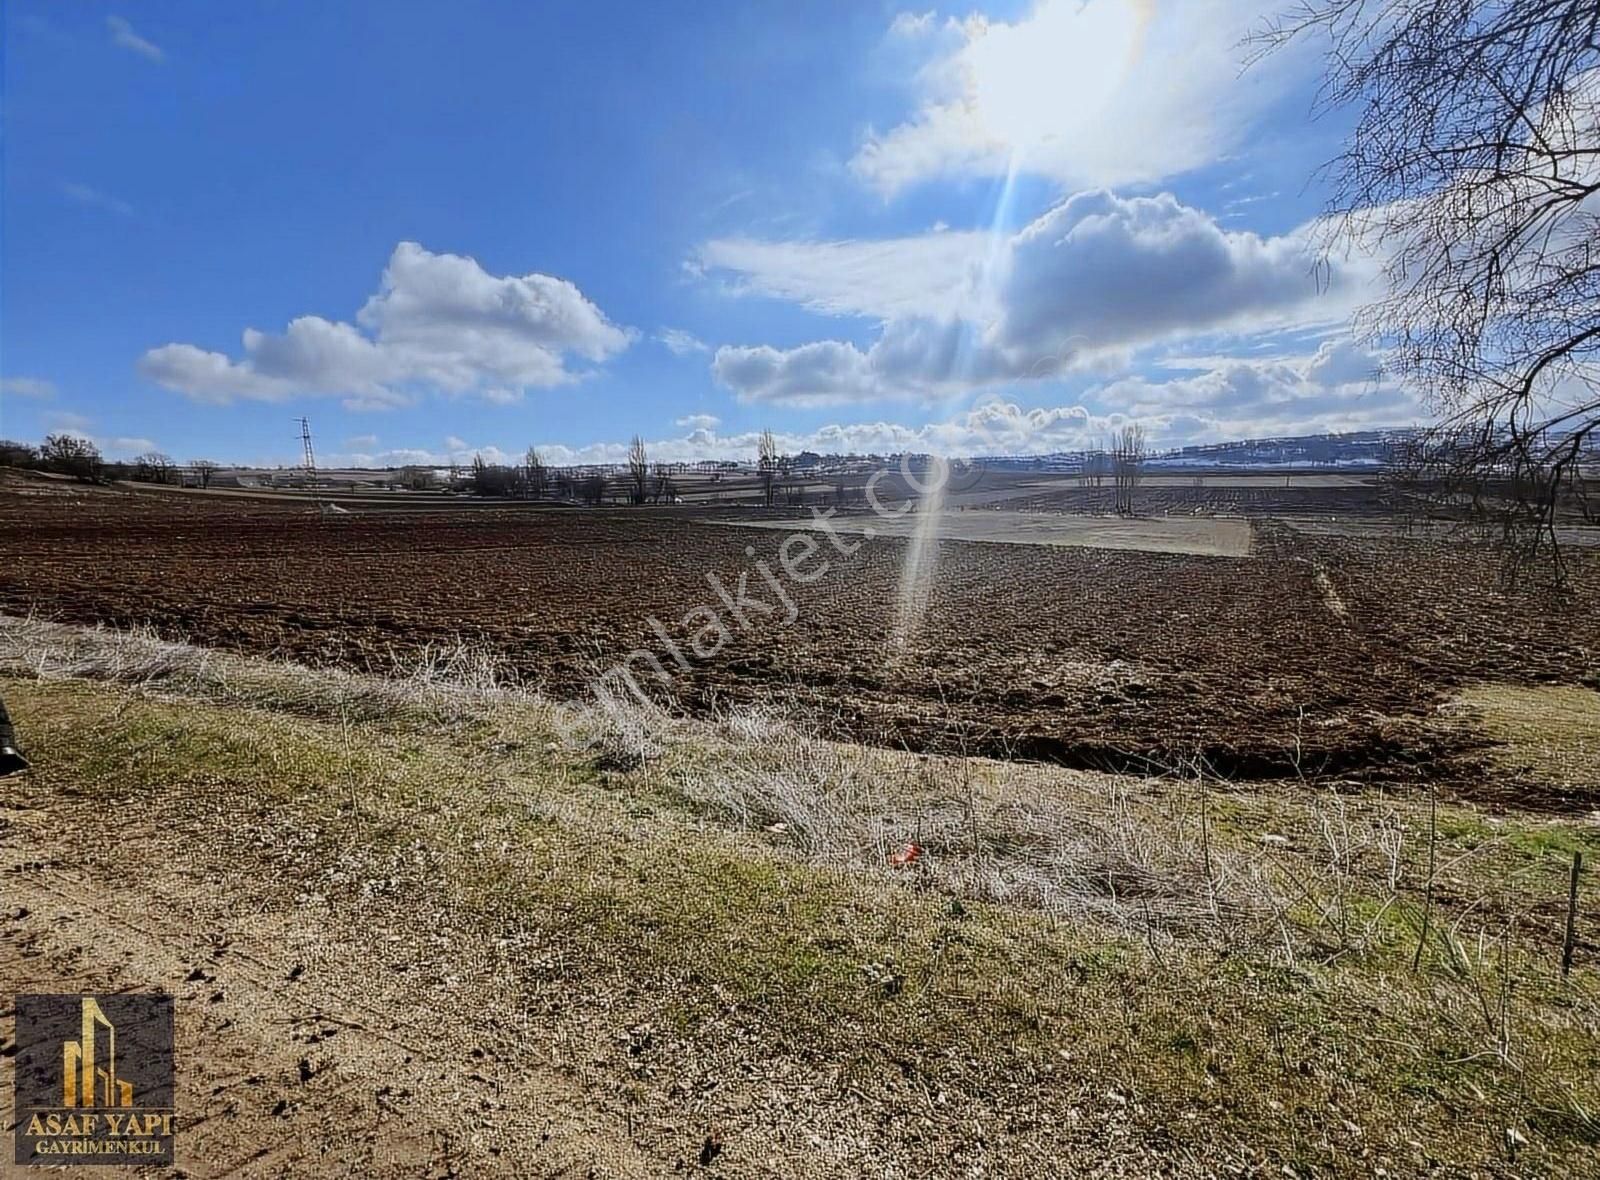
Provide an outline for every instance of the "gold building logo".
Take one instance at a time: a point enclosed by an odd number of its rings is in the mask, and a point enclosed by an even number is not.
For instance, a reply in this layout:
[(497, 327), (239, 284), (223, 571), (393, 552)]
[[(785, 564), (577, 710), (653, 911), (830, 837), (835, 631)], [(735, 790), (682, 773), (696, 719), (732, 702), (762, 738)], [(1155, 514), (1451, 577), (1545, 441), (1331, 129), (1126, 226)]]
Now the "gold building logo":
[[(116, 1047), (116, 1030), (98, 1003), (90, 997), (83, 997), (81, 1005), (81, 1031), (79, 1040), (66, 1042), (63, 1051), (63, 1106), (68, 1107), (132, 1107), (133, 1091), (130, 1083), (117, 1078), (115, 1069)], [(103, 1070), (96, 1067), (96, 1028), (105, 1029), (106, 1066)], [(102, 1101), (96, 1102), (97, 1088)]]
[(173, 1009), (170, 995), (122, 994), (117, 995), (23, 995), (16, 999), (15, 1160), (19, 1165), (120, 1163), (131, 1165), (173, 1163), (174, 1097)]

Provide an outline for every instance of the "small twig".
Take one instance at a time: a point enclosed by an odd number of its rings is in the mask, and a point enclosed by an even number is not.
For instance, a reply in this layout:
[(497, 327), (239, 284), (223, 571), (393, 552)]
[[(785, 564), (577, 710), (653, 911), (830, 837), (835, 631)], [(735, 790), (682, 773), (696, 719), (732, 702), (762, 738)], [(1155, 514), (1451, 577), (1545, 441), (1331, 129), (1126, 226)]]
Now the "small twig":
[(1581, 851), (1574, 851), (1570, 874), (1568, 908), (1566, 920), (1562, 959), (1562, 975), (1564, 980), (1570, 973), (1574, 953), (1576, 916), (1579, 882), (1583, 858)]
[(1436, 785), (1430, 782), (1429, 870), (1426, 885), (1425, 904), (1419, 939), (1413, 961), (1413, 972), (1419, 969), (1422, 952), (1428, 936), (1433, 900), (1436, 858), (1437, 812), (1437, 792)]

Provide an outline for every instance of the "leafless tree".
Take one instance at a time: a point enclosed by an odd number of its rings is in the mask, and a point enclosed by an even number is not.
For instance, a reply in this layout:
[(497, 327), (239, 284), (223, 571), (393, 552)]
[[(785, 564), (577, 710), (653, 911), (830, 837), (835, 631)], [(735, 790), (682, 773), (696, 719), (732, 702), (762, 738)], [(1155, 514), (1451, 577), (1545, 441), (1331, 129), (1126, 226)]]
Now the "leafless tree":
[(1438, 420), (1419, 442), (1412, 466), (1415, 493), (1494, 530), (1513, 578), (1540, 568), (1564, 578), (1555, 525), (1566, 503), (1583, 497), (1582, 471), (1600, 423), (1600, 202), (1600, 6), (1592, 0), (1309, 0), (1257, 36), (1257, 47), (1268, 52), (1294, 39), (1315, 39), (1327, 52), (1319, 109), (1353, 108), (1358, 116), (1343, 153), (1327, 166), (1334, 185), (1326, 217), (1328, 257), (1352, 248), (1377, 252), (1389, 281), (1384, 295), (1358, 316), (1359, 335), (1385, 353), (1385, 368), (1426, 396)]
[(1108, 464), (1108, 457), (1102, 446), (1084, 451), (1080, 477), (1080, 483), (1084, 486), (1098, 487), (1102, 485)]
[(631, 441), (628, 456), (628, 462), (631, 502), (636, 505), (643, 505), (647, 500), (649, 481), (649, 462), (645, 445), (641, 437), (636, 434)]
[(30, 468), (38, 465), (40, 461), (38, 449), (30, 445), (12, 440), (0, 439), (0, 466)]
[(207, 488), (215, 474), (219, 469), (219, 464), (212, 460), (200, 458), (190, 460), (190, 466), (198, 479), (202, 488)]
[(135, 460), (135, 479), (144, 482), (165, 484), (169, 482), (174, 466), (173, 460), (162, 452), (150, 451), (137, 456)]
[(548, 481), (548, 470), (538, 450), (530, 445), (526, 452), (524, 460), (524, 473), (528, 494), (535, 499), (544, 495)]
[(436, 472), (431, 468), (414, 465), (402, 467), (393, 478), (392, 484), (414, 491), (431, 491), (436, 489), (439, 481)]
[(657, 463), (655, 467), (653, 477), (653, 499), (655, 503), (670, 503), (677, 497), (677, 488), (669, 465)]
[(1134, 423), (1123, 427), (1113, 433), (1111, 448), (1111, 461), (1115, 498), (1115, 509), (1118, 515), (1135, 515), (1136, 489), (1141, 478), (1146, 449), (1146, 436), (1144, 426)]
[(472, 463), (470, 483), (474, 494), (481, 496), (486, 496), (494, 494), (494, 482), (490, 467), (485, 461), (480, 454), (474, 454)]
[(774, 485), (781, 462), (776, 439), (770, 429), (764, 429), (758, 439), (758, 474), (761, 481), (766, 506), (771, 507), (774, 502)]
[(68, 434), (53, 434), (46, 437), (39, 449), (39, 460), (47, 469), (69, 475), (83, 482), (96, 482), (100, 477), (102, 458), (98, 446), (88, 439)]

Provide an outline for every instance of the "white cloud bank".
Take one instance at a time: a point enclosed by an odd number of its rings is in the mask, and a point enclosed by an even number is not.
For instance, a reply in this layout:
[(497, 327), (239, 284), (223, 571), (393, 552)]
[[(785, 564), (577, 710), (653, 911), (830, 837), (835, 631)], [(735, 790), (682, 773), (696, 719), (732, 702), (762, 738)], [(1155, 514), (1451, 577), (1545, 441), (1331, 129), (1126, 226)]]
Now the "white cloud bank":
[(1259, 0), (1193, 0), (1158, 4), (1153, 0), (1043, 0), (1015, 24), (973, 16), (961, 21), (902, 14), (889, 27), (895, 45), (924, 52), (925, 63), (915, 76), (916, 108), (907, 120), (885, 132), (869, 132), (851, 162), (852, 171), (886, 197), (926, 180), (944, 177), (1005, 176), (1013, 169), (1048, 176), (1071, 188), (1157, 182), (1214, 161), (1239, 143), (1256, 114), (1280, 92), (1292, 69), (1291, 52), (1264, 62), (1241, 79), (1239, 41), (1272, 6)]
[(61, 434), (82, 439), (93, 444), (105, 459), (116, 461), (131, 459), (141, 454), (161, 451), (160, 445), (150, 438), (139, 436), (108, 436), (91, 431), (94, 421), (90, 416), (70, 411), (58, 410), (43, 414), (42, 423), (49, 434)]
[(56, 395), (57, 389), (53, 383), (45, 379), (22, 376), (0, 379), (0, 395), (11, 396), (36, 400), (52, 400)]
[(707, 353), (711, 351), (709, 346), (689, 332), (680, 328), (666, 327), (657, 333), (655, 339), (676, 356), (685, 356), (697, 353)]
[[(763, 345), (720, 347), (711, 364), (716, 378), (742, 401), (802, 405), (950, 396), (995, 383), (1053, 377), (1142, 348), (1188, 336), (1340, 324), (1371, 280), (1371, 269), (1356, 261), (1319, 281), (1307, 232), (1271, 237), (1223, 228), (1210, 216), (1167, 195), (1130, 198), (1095, 189), (1065, 200), (1010, 237), (990, 245), (987, 235), (939, 233), (888, 242), (711, 242), (700, 253), (707, 266), (731, 272), (744, 289), (776, 295), (819, 310), (881, 319), (879, 337), (866, 348), (844, 340), (821, 340), (785, 350)], [(887, 254), (893, 265), (873, 264)]]
[(118, 46), (154, 62), (160, 63), (165, 60), (165, 53), (160, 46), (139, 35), (133, 28), (129, 21), (119, 16), (111, 15), (106, 17), (106, 25), (113, 43)]
[[(1155, 446), (1162, 448), (1243, 438), (1405, 425), (1422, 417), (1416, 400), (1381, 381), (1379, 359), (1341, 338), (1323, 342), (1314, 353), (1253, 360), (1224, 359), (1203, 370), (1165, 380), (1129, 378), (1096, 385), (1073, 404), (1029, 407), (998, 397), (952, 415), (916, 426), (889, 420), (830, 424), (808, 432), (776, 432), (777, 443), (785, 453), (891, 453), (909, 450), (968, 456), (1037, 454), (1102, 446), (1117, 427), (1135, 421), (1145, 425)], [(709, 459), (754, 461), (760, 432), (717, 434), (715, 417), (693, 414), (676, 421), (687, 433), (645, 442), (652, 461), (687, 462)], [(452, 436), (440, 449), (416, 448), (333, 456), (335, 465), (376, 466), (467, 464), (476, 453), (489, 462), (520, 463), (522, 451), (514, 446), (473, 445)], [(620, 464), (627, 460), (630, 442), (620, 439), (579, 446), (545, 442), (536, 444), (543, 460), (551, 465)]]
[(85, 184), (70, 181), (62, 183), (61, 188), (64, 195), (79, 205), (111, 212), (124, 217), (132, 217), (135, 211), (129, 203)]
[(242, 356), (236, 359), (189, 344), (173, 343), (146, 352), (138, 364), (143, 376), (201, 402), (225, 403), (238, 399), (273, 401), (304, 394), (341, 395), (347, 408), (364, 409), (407, 403), (421, 387), (474, 395), (496, 402), (515, 401), (525, 389), (569, 384), (583, 373), (568, 366), (571, 357), (598, 364), (626, 347), (633, 334), (613, 324), (572, 282), (540, 273), (504, 277), (488, 274), (473, 258), (431, 252), (411, 241), (396, 246), (385, 270), (379, 292), (368, 299), (351, 324), (310, 315), (293, 319), (281, 335), (245, 329)]
[(958, 313), (970, 273), (983, 259), (990, 235), (971, 231), (946, 231), (893, 239), (828, 241), (765, 241), (747, 238), (716, 239), (701, 246), (694, 261), (696, 270), (730, 276), (728, 287), (733, 294), (764, 296), (792, 302), (821, 313), (833, 315), (865, 315), (881, 318), (921, 314), (946, 315)]

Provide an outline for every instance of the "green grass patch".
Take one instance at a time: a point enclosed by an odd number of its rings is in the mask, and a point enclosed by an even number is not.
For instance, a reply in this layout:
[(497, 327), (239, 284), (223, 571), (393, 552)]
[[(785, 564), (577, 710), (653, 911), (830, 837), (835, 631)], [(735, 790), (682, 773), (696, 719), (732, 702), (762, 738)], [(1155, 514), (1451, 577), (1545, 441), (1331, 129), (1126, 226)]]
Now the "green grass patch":
[[(0, 682), (39, 770), (26, 781), (41, 799), (136, 800), (146, 818), (186, 832), (201, 864), (250, 864), (260, 897), (286, 904), (298, 874), (335, 863), (348, 868), (338, 883), (318, 883), (340, 914), (379, 879), (440, 909), (452, 930), (492, 947), (524, 940), (539, 949), (498, 951), (529, 1007), (593, 1012), (617, 1039), (649, 1021), (666, 1058), (701, 1062), (708, 1077), (753, 1060), (785, 1062), (894, 1111), (908, 1095), (978, 1120), (1061, 1119), (1088, 1108), (1136, 1119), (1140, 1133), (1205, 1158), (1212, 1150), (1322, 1175), (1414, 1174), (1421, 1169), (1507, 1169), (1506, 1127), (1531, 1139), (1517, 1166), (1552, 1175), (1591, 1164), (1600, 1099), (1597, 974), (1587, 963), (1564, 985), (1531, 930), (1454, 962), (1434, 945), (1411, 972), (1418, 903), (1413, 871), (1428, 834), (1417, 800), (1329, 799), (1302, 790), (1214, 798), (1207, 804), (1219, 850), (1256, 848), (1263, 832), (1284, 833), (1283, 865), (1310, 876), (1332, 815), (1364, 832), (1401, 824), (1412, 887), (1397, 905), (1371, 876), (1351, 877), (1343, 904), (1351, 925), (1375, 932), (1366, 944), (1322, 957), (1219, 944), (1211, 937), (1144, 939), (1134, 930), (964, 899), (919, 886), (916, 876), (811, 866), (755, 833), (728, 832), (672, 804), (670, 765), (596, 776), (590, 752), (564, 744), (540, 720), (515, 712), (448, 731), (402, 720), (339, 722), (267, 710), (152, 698), (109, 685)], [(1478, 902), (1493, 883), (1498, 906), (1546, 903), (1563, 854), (1600, 849), (1576, 826), (1487, 818), (1454, 806), (1440, 811), (1438, 859), (1464, 858), (1436, 901), (1434, 931), (1486, 930)], [(1282, 920), (1326, 925), (1326, 885)]]

